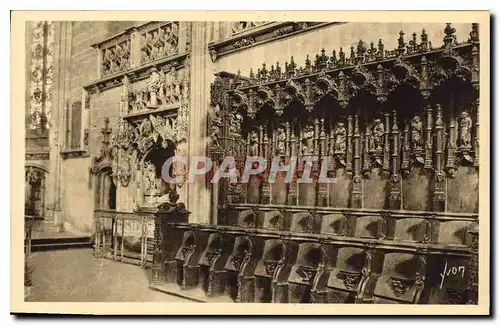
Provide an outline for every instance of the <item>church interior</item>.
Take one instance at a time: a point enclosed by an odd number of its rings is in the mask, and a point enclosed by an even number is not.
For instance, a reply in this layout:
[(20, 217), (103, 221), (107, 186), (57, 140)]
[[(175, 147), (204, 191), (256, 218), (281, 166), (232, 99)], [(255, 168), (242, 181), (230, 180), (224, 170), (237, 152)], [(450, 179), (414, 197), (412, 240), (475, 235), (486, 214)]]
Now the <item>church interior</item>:
[[(142, 267), (150, 274), (147, 289), (199, 302), (278, 303), (477, 304), (479, 177), (479, 24), (242, 21), (35, 21), (26, 24), (25, 195), (26, 257), (34, 250), (91, 247), (93, 257)], [(290, 164), (290, 157), (300, 157), (291, 182), (285, 182), (283, 171), (271, 183), (268, 169), (243, 183), (226, 180), (212, 183), (209, 175), (199, 175), (189, 183), (187, 165), (175, 162), (169, 172), (183, 180), (171, 185), (162, 179), (162, 165), (173, 156), (206, 156), (218, 167), (227, 156), (234, 156), (239, 178), (247, 156), (278, 157), (283, 164)], [(318, 182), (321, 158), (333, 157), (326, 170), (333, 183)], [(308, 167), (300, 161), (306, 157), (317, 158), (311, 167), (311, 184), (298, 181)], [(25, 267), (25, 286), (35, 286), (28, 278), (38, 267)]]

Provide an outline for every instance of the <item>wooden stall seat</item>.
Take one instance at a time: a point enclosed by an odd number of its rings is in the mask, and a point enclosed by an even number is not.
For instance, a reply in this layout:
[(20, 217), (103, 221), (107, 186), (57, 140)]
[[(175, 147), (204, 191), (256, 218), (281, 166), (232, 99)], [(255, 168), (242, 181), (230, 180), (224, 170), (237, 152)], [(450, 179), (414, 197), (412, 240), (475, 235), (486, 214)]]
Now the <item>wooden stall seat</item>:
[(366, 238), (380, 238), (383, 230), (384, 220), (381, 216), (368, 215), (370, 216), (361, 216), (356, 218), (356, 226), (355, 237)]
[(361, 286), (365, 277), (363, 274), (363, 268), (366, 262), (366, 253), (363, 248), (355, 247), (343, 247), (338, 249), (337, 258), (329, 274), (326, 285), (327, 289), (327, 300), (331, 303), (354, 303), (356, 297), (360, 294)]
[(310, 233), (316, 233), (316, 219), (314, 215), (309, 212), (300, 212), (292, 214), (291, 219), (290, 232)]
[(318, 267), (323, 259), (321, 247), (319, 243), (301, 243), (299, 246), (296, 262), (292, 267), (288, 280), (289, 287), (288, 302), (292, 303), (307, 302), (311, 302), (311, 291), (314, 279), (318, 272)]
[[(254, 293), (255, 279), (254, 272), (262, 251), (262, 244), (257, 243), (256, 246), (248, 236), (237, 236), (234, 241), (234, 246), (231, 254), (227, 260), (224, 268), (228, 272), (226, 292), (235, 302), (254, 302)], [(255, 238), (254, 240), (258, 242), (263, 240)]]
[[(304, 232), (313, 214), (306, 212), (287, 214), (291, 217), (289, 230), (261, 227), (224, 226), (172, 223), (165, 227), (164, 243), (169, 241), (177, 250), (175, 257), (175, 280), (182, 289), (203, 288), (208, 297), (222, 295), (238, 302), (296, 303), (302, 302), (321, 303), (424, 303), (428, 301), (433, 303), (462, 302), (468, 299), (467, 292), (463, 285), (469, 278), (467, 264), (470, 260), (470, 248), (462, 244), (442, 245), (439, 241), (434, 226), (439, 220), (403, 216), (389, 217), (385, 215), (365, 216), (354, 216), (356, 223), (351, 223), (344, 213), (316, 215), (317, 220), (321, 220), (320, 234)], [(252, 209), (253, 215), (263, 216), (261, 225), (273, 225), (272, 220), (280, 220), (283, 214), (279, 209), (264, 210)], [(427, 269), (440, 270), (451, 266), (450, 274), (441, 287), (439, 274), (427, 275)], [(373, 227), (372, 236), (346, 236), (342, 230), (353, 225), (357, 235)], [(457, 277), (462, 274), (466, 270), (462, 283)], [(383, 218), (385, 231), (380, 231)], [(424, 238), (430, 235), (434, 241)]]
[(262, 228), (267, 229), (283, 230), (285, 225), (284, 222), (284, 217), (282, 213), (280, 211), (276, 210), (271, 210), (273, 211), (266, 211), (263, 213), (264, 215)]
[(217, 233), (211, 233), (208, 238), (208, 243), (206, 248), (201, 255), (199, 260), (200, 270), (200, 282), (204, 291), (208, 297), (217, 296), (224, 294), (226, 284), (227, 272), (224, 267), (228, 258), (230, 253), (231, 242), (232, 236), (227, 236), (223, 237)]
[(252, 210), (244, 210), (239, 213), (237, 226), (242, 227), (246, 227), (251, 228), (256, 226), (257, 222), (257, 217), (254, 211)]
[(275, 288), (276, 276), (284, 265), (286, 256), (285, 255), (286, 248), (281, 240), (277, 239), (270, 239), (265, 241), (262, 257), (258, 262), (254, 271), (255, 281), (255, 302), (272, 302), (275, 295)]
[(424, 257), (414, 254), (398, 252), (386, 253), (383, 260), (383, 266), (380, 274), (376, 277), (370, 279), (371, 284), (367, 287), (373, 287), (373, 299), (375, 303), (395, 303), (418, 304), (420, 300), (420, 296), (424, 287), (426, 268)]
[(326, 214), (321, 217), (321, 234), (330, 234), (340, 236), (349, 236), (349, 224), (346, 216), (341, 213), (336, 214)]
[(430, 240), (429, 233), (430, 229), (430, 224), (427, 220), (420, 218), (401, 218), (394, 221), (394, 233), (389, 236), (395, 240), (414, 242), (424, 242)]
[(181, 289), (188, 289), (196, 287), (199, 283), (199, 267), (198, 263), (201, 254), (203, 249), (201, 245), (199, 236), (193, 231), (186, 231), (184, 234), (181, 246), (177, 252), (175, 259), (177, 262), (177, 282), (181, 287)]

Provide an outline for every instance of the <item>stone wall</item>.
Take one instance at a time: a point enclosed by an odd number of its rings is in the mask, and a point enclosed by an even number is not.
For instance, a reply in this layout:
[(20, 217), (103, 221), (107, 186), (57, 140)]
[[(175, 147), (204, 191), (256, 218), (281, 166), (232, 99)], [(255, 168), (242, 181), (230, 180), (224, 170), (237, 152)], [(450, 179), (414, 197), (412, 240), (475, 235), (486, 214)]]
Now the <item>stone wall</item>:
[[(398, 44), (399, 32), (403, 30), (406, 43), (412, 38), (412, 33), (417, 33), (417, 42), (420, 43), (420, 34), (424, 28), (433, 46), (438, 47), (443, 44), (444, 28), (444, 23), (362, 23), (355, 22), (329, 26), (306, 32), (253, 47), (220, 57), (215, 64), (215, 70), (235, 73), (240, 69), (242, 76), (247, 76), (252, 68), (254, 73), (262, 67), (262, 63), (266, 63), (268, 68), (278, 62), (283, 66), (286, 61), (290, 62), (292, 55), (297, 65), (302, 66), (308, 54), (312, 62), (324, 47), (327, 55), (331, 55), (333, 50), (338, 52), (341, 46), (345, 54), (349, 58), (350, 47), (358, 44), (360, 39), (368, 44), (373, 41), (376, 47), (378, 40), (382, 38), (386, 49), (396, 48)], [(470, 32), (470, 24), (453, 24), (458, 40), (467, 40)]]
[[(110, 128), (115, 127), (118, 116), (118, 107), (120, 99), (120, 93), (118, 89), (110, 89), (105, 95), (92, 97), (90, 101), (90, 109), (83, 112), (82, 127), (90, 130), (88, 146), (84, 148), (87, 152), (77, 157), (62, 159), (60, 184), (61, 190), (61, 217), (59, 223), (64, 224), (70, 230), (74, 231), (93, 232), (94, 191), (89, 186), (89, 172), (91, 157), (98, 154), (103, 140), (101, 130), (104, 126), (104, 118), (110, 118)], [(120, 32), (136, 22), (77, 21), (73, 21), (71, 28), (71, 42), (66, 75), (68, 86), (64, 96), (71, 107), (73, 102), (85, 100), (82, 96), (84, 85), (97, 80), (97, 58), (96, 51), (92, 45)], [(60, 125), (61, 135), (60, 142), (64, 141), (64, 133), (61, 131), (66, 129), (66, 125)], [(63, 112), (67, 108), (59, 106), (59, 112)], [(65, 115), (63, 123), (67, 123), (67, 115)], [(61, 57), (60, 64), (64, 62)], [(84, 104), (81, 109), (85, 110)]]

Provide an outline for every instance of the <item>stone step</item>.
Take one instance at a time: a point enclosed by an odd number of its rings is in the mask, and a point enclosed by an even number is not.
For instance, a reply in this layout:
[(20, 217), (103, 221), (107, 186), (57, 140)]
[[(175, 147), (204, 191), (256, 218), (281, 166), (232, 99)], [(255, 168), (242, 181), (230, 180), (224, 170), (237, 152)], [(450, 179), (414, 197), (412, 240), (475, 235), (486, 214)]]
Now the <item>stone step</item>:
[(73, 237), (59, 237), (37, 238), (33, 238), (31, 241), (31, 251), (47, 250), (56, 249), (79, 248), (92, 247), (92, 237), (88, 236), (75, 236)]
[(215, 297), (207, 297), (204, 291), (200, 287), (196, 288), (183, 290), (177, 284), (171, 283), (167, 283), (163, 284), (153, 284), (149, 286), (150, 289), (164, 293), (170, 295), (190, 300), (194, 302), (205, 303), (213, 303), (217, 302), (221, 303), (235, 303), (232, 299), (226, 295), (223, 295)]

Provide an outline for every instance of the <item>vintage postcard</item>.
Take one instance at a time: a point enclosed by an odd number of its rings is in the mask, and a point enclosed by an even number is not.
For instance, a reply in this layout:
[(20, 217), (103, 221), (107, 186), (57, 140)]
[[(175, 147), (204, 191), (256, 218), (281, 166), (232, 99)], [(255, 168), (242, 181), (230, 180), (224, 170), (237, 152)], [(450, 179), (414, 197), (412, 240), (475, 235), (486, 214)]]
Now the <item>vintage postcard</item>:
[(12, 112), (11, 313), (116, 314), (387, 314), (490, 314), (490, 290), (490, 150), (490, 24), (488, 11), (300, 12), (175, 12), (21, 11), (12, 13)]

